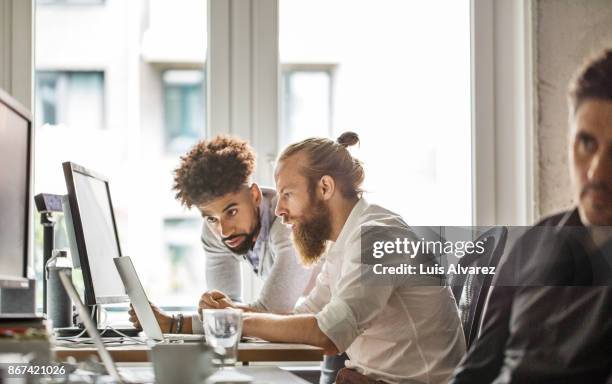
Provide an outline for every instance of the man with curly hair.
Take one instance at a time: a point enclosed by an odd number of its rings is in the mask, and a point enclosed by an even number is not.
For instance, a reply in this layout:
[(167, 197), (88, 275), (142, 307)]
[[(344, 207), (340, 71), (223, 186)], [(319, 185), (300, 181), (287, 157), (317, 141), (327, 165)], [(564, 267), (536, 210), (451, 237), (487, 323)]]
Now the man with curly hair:
[[(234, 137), (218, 136), (200, 142), (181, 158), (180, 166), (175, 170), (174, 185), (177, 200), (187, 208), (195, 207), (200, 211), (204, 221), (201, 239), (206, 256), (206, 279), (209, 290), (202, 295), (199, 304), (200, 309), (232, 307), (250, 311), (261, 311), (279, 313), (290, 313), (298, 298), (305, 292), (313, 270), (300, 265), (290, 238), (290, 230), (279, 221), (274, 214), (277, 198), (274, 189), (261, 188), (250, 180), (255, 166), (255, 152), (245, 141)], [(153, 304), (153, 309), (163, 331), (167, 333), (203, 333), (202, 325), (196, 315), (176, 318), (165, 313)], [(265, 281), (258, 299), (251, 303), (243, 303), (241, 296), (242, 285), (240, 267), (243, 262), (247, 263), (255, 274)], [(138, 320), (132, 310), (130, 320), (138, 327)]]

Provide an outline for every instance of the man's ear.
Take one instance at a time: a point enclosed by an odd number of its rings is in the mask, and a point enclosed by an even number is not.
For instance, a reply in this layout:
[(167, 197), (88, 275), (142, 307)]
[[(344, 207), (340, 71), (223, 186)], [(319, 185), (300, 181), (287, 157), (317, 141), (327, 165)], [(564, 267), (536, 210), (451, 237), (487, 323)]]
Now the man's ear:
[(262, 194), (261, 190), (257, 184), (253, 183), (250, 187), (250, 192), (253, 203), (257, 206), (259, 206), (261, 202), (262, 198)]
[(335, 191), (335, 182), (334, 180), (331, 176), (325, 175), (319, 180), (319, 189), (322, 195), (323, 200), (328, 200), (334, 195)]

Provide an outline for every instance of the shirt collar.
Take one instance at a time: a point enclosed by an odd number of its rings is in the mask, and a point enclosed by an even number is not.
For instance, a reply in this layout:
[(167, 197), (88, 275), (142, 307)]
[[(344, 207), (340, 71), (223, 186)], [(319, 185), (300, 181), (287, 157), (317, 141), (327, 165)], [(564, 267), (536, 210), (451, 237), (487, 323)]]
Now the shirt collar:
[(334, 245), (339, 244), (340, 247), (345, 243), (355, 227), (359, 224), (359, 220), (363, 213), (369, 206), (368, 202), (362, 197), (358, 201), (352, 209), (346, 221), (343, 226), (341, 231)]
[(572, 210), (567, 212), (561, 219), (557, 225), (557, 228), (560, 228), (568, 226), (580, 226), (580, 227), (584, 226), (580, 218), (579, 212), (577, 207)]

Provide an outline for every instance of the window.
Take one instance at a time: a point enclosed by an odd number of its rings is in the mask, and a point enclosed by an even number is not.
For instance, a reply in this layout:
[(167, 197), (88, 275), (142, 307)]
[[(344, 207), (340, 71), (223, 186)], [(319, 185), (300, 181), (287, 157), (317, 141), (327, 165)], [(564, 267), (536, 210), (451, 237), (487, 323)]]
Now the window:
[(44, 124), (55, 125), (63, 125), (77, 129), (100, 129), (104, 127), (104, 74), (100, 71), (36, 71), (36, 96), (37, 112), (36, 121), (39, 126)]
[(36, 0), (36, 5), (103, 5), (105, 2), (105, 0)]
[(280, 150), (291, 143), (310, 136), (321, 136), (326, 137), (331, 135), (332, 121), (332, 78), (333, 66), (299, 65), (285, 65), (282, 69), (281, 87), (282, 91), (281, 110), (281, 127), (279, 137)]
[(203, 138), (205, 130), (205, 100), (204, 95), (205, 83), (205, 72), (200, 70), (166, 70), (163, 74), (166, 147), (170, 153), (183, 153), (199, 139)]
[(160, 294), (166, 297), (161, 300), (167, 303), (173, 303), (174, 306), (181, 307), (195, 306), (205, 287), (205, 278), (204, 259), (199, 239), (201, 231), (202, 220), (193, 218), (169, 218), (164, 220), (164, 236), (165, 250), (168, 256), (168, 273), (169, 279), (160, 290)]
[[(288, 143), (311, 136), (324, 136), (334, 139), (344, 131), (356, 131), (361, 139), (360, 146), (351, 148), (352, 153), (364, 162), (366, 199), (399, 213), (410, 225), (471, 225), (471, 116), (470, 73), (470, 2), (451, 0), (414, 1), (392, 0), (317, 0), (305, 1), (279, 0), (279, 51), (282, 73), (282, 120), (278, 142), (281, 149)], [(306, 68), (314, 63), (333, 63), (333, 71), (321, 72), (286, 71), (297, 63)], [(312, 20), (317, 20), (317, 27), (312, 29)]]
[[(132, 2), (117, 0), (39, 0), (37, 4), (102, 4), (110, 6), (89, 7), (75, 18), (74, 7), (41, 5), (36, 11), (36, 155), (35, 192), (66, 193), (60, 163), (68, 159), (109, 176), (124, 253), (132, 257), (150, 298), (159, 305), (194, 305), (204, 286), (204, 260), (199, 240), (201, 220), (196, 212), (187, 212), (174, 200), (171, 175), (184, 151), (207, 132), (207, 79), (204, 72), (207, 47), (207, 1), (197, 0), (153, 0)], [(365, 162), (367, 198), (401, 214), (412, 225), (470, 224), (471, 202), (470, 59), (469, 1), (441, 0), (414, 2), (402, 0), (321, 0), (299, 1), (279, 0), (279, 38), (281, 77), (281, 122), (277, 138), (248, 133), (251, 143), (268, 143), (277, 148), (308, 136), (326, 136), (334, 139), (345, 130), (359, 132), (362, 142), (354, 154)], [(231, 105), (238, 105), (244, 95), (230, 87)], [(274, 157), (274, 149), (259, 152), (260, 158)], [(262, 51), (257, 44), (249, 44), (250, 53)], [(244, 104), (254, 107), (255, 91)], [(248, 69), (251, 73), (261, 61), (253, 60)], [(97, 68), (97, 71), (74, 71), (73, 68)], [(242, 56), (232, 55), (232, 68)], [(37, 267), (42, 258), (37, 250)], [(312, 20), (317, 20), (317, 28), (312, 28)]]
[[(67, 0), (54, 2), (54, 6), (41, 6), (36, 9), (35, 50), (36, 78), (35, 193), (67, 193), (61, 165), (62, 161), (72, 161), (109, 177), (123, 255), (131, 256), (150, 300), (163, 307), (182, 305), (195, 307), (203, 289), (204, 259), (200, 241), (201, 219), (197, 212), (185, 210), (174, 198), (172, 172), (178, 165), (180, 152), (204, 134), (206, 92), (204, 71), (207, 48), (207, 1), (197, 0), (98, 1)], [(37, 218), (36, 249), (34, 256), (35, 268), (42, 269), (41, 229)], [(79, 7), (66, 5), (85, 2), (104, 6)]]

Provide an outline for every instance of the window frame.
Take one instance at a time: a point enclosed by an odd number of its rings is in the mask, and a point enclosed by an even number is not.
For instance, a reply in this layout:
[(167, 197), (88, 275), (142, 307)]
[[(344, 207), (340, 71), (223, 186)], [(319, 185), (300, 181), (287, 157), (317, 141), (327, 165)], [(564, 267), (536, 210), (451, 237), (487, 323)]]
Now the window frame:
[[(472, 80), (473, 152), (472, 156), (474, 225), (532, 223), (537, 211), (535, 179), (537, 175), (533, 134), (535, 126), (533, 71), (534, 0), (522, 0), (515, 2), (492, 2), (488, 0), (470, 0), (472, 11)], [(276, 154), (276, 148), (268, 144), (278, 133), (278, 82), (278, 36), (278, 0), (208, 0), (208, 62), (212, 64), (207, 69), (208, 133), (244, 133), (259, 153), (258, 180), (272, 182), (271, 166)], [(0, 0), (0, 15), (6, 22), (0, 28), (13, 44), (0, 43), (0, 85), (30, 109), (33, 105), (34, 0)], [(250, 130), (240, 131), (236, 123), (244, 120), (232, 118), (242, 115), (248, 104), (246, 121), (252, 122)], [(230, 91), (246, 84), (250, 97), (240, 100)], [(503, 118), (516, 113), (516, 119), (505, 123)], [(497, 151), (505, 141), (508, 149)], [(246, 51), (249, 60), (241, 62)], [(254, 94), (260, 95), (257, 101), (252, 100)], [(510, 131), (506, 128), (511, 124), (515, 124)], [(511, 146), (507, 141), (510, 134)]]

